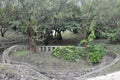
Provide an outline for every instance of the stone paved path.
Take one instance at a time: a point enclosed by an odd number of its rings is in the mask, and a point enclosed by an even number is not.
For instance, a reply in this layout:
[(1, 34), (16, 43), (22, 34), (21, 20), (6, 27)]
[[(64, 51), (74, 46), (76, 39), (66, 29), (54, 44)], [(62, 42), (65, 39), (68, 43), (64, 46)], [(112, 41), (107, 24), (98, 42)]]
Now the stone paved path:
[(112, 73), (105, 75), (96, 77), (88, 79), (86, 80), (120, 80), (120, 71)]

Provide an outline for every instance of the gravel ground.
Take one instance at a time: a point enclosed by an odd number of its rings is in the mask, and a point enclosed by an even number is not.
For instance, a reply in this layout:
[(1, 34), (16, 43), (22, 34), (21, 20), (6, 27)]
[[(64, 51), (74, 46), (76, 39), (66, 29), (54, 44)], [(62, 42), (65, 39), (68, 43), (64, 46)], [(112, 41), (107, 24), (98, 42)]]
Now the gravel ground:
[(88, 79), (86, 80), (120, 80), (120, 71), (112, 73), (105, 75), (96, 77)]
[(51, 79), (45, 76), (39, 72), (34, 70), (31, 68), (25, 65), (21, 65), (13, 64), (15, 65), (8, 64), (4, 64), (0, 63), (0, 80), (54, 80), (52, 79)]

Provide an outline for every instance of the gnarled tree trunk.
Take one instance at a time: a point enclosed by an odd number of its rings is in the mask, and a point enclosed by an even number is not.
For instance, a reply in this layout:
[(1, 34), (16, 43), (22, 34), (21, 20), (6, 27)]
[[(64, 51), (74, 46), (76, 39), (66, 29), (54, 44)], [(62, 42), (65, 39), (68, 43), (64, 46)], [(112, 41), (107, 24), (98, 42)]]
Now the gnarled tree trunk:
[(29, 41), (29, 47), (30, 51), (35, 52), (36, 52), (36, 43), (33, 37), (34, 33), (34, 31), (31, 27), (27, 27), (27, 33)]

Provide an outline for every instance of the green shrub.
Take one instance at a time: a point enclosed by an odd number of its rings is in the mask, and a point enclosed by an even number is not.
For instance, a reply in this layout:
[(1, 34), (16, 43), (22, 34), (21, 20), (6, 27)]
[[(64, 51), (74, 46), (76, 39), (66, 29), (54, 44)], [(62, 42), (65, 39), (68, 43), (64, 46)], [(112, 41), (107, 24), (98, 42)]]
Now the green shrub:
[(81, 46), (87, 47), (86, 46), (88, 45), (88, 41), (84, 39), (80, 41)]
[(100, 53), (99, 55), (99, 52), (90, 52), (89, 54), (89, 58), (92, 63), (97, 63), (101, 62), (102, 57)]
[(89, 53), (89, 57), (88, 58), (91, 62), (92, 63), (97, 63), (101, 62), (103, 56), (105, 55), (106, 51), (104, 44), (89, 44), (89, 47), (85, 48), (78, 47), (72, 46), (61, 47), (57, 48), (52, 51), (52, 55), (60, 59), (68, 60), (69, 61), (76, 61), (81, 59), (79, 58), (85, 58), (87, 56), (86, 53)]
[(95, 44), (91, 47), (89, 47), (89, 58), (92, 63), (97, 63), (101, 62), (103, 56), (105, 55), (106, 51), (104, 44)]
[(85, 50), (83, 48), (72, 46), (68, 46), (64, 47), (61, 47), (57, 48), (52, 51), (52, 55), (58, 58), (70, 61), (74, 61), (78, 60), (82, 57), (85, 57)]
[(118, 41), (118, 36), (117, 32), (113, 31), (108, 33), (107, 32), (108, 41), (109, 39), (110, 43), (117, 43)]
[(95, 33), (96, 39), (107, 39), (107, 34), (109, 32), (107, 31), (111, 29), (107, 26), (102, 24), (98, 24), (100, 25), (97, 25), (95, 29)]
[(99, 63), (102, 59), (103, 55), (107, 52), (106, 51), (104, 44), (95, 44), (94, 41), (95, 37), (96, 38), (95, 34), (94, 27), (90, 27), (90, 32), (91, 32), (86, 40), (82, 40), (81, 43), (82, 44), (86, 44), (86, 53), (89, 53), (85, 55), (87, 61), (88, 60), (89, 60), (93, 63)]
[(80, 44), (84, 47), (84, 48), (72, 46), (69, 46), (57, 48), (52, 51), (52, 55), (58, 58), (70, 61), (75, 61), (80, 59), (81, 58), (86, 58), (86, 60), (89, 60), (93, 63), (97, 63), (101, 62), (102, 58), (105, 54), (106, 52), (105, 45), (103, 44), (96, 44), (95, 45), (94, 40), (96, 37), (94, 34), (94, 28), (92, 27), (90, 27), (91, 33), (90, 34), (86, 40), (84, 39), (82, 40)]
[(109, 33), (108, 38), (111, 43), (116, 43), (117, 41), (117, 34), (115, 33)]

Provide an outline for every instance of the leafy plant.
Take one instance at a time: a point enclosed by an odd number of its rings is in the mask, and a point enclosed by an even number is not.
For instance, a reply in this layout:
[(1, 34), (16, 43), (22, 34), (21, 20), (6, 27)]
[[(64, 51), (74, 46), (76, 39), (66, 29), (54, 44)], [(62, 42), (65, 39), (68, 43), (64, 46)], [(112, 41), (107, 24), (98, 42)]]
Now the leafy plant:
[(107, 32), (107, 37), (111, 44), (112, 43), (117, 43), (118, 41), (118, 36), (117, 31), (113, 29), (114, 30), (109, 30), (108, 34)]
[(101, 62), (102, 57), (105, 55), (106, 51), (104, 44), (95, 44), (91, 47), (89, 47), (89, 58), (92, 63), (97, 63)]
[(108, 36), (108, 40), (112, 43), (116, 43), (117, 41), (117, 34), (115, 33), (109, 33)]
[(96, 39), (95, 32), (93, 26), (93, 24), (91, 24), (90, 31), (90, 33), (86, 41), (85, 39), (81, 41), (81, 44), (85, 44), (87, 45), (83, 47), (86, 47), (86, 53), (89, 53), (85, 55), (87, 61), (88, 60), (89, 60), (93, 63), (99, 63), (102, 59), (103, 55), (107, 52), (106, 51), (104, 44), (95, 44), (94, 41), (95, 37)]
[(65, 47), (61, 47), (57, 48), (52, 51), (52, 55), (60, 59), (62, 59), (70, 61), (74, 61), (78, 60), (82, 57), (85, 57), (85, 50), (79, 47), (71, 46), (67, 46)]
[(84, 39), (80, 41), (80, 44), (85, 47), (87, 46), (88, 42), (88, 41)]
[(103, 44), (95, 44), (94, 41), (95, 37), (96, 38), (94, 29), (92, 28), (94, 27), (90, 27), (91, 33), (88, 37), (88, 42), (89, 42), (87, 46), (87, 48), (89, 52), (88, 56), (89, 54), (89, 60), (93, 63), (99, 63), (102, 59), (103, 56), (106, 52), (105, 45)]
[(100, 52), (92, 52), (94, 53), (90, 52), (89, 54), (89, 58), (92, 63), (99, 63), (100, 62), (102, 58), (100, 54), (98, 53)]

